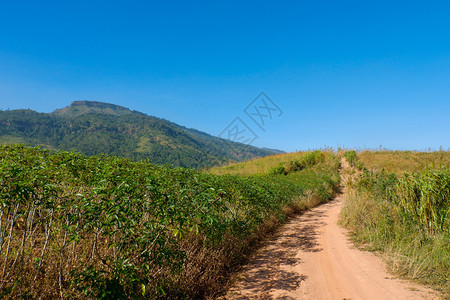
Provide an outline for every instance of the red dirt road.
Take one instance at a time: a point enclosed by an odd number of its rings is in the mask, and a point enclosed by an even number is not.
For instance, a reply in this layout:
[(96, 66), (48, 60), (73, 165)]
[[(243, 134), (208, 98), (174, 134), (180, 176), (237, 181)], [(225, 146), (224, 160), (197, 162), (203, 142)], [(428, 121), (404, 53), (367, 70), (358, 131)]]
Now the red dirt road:
[(398, 279), (387, 273), (385, 266), (380, 258), (371, 253), (355, 249), (349, 240), (347, 231), (336, 224), (344, 196), (342, 195), (329, 203), (315, 208), (292, 220), (280, 229), (278, 233), (267, 245), (259, 250), (240, 275), (238, 280), (225, 297), (225, 299), (396, 299), (439, 299), (434, 292), (423, 287)]

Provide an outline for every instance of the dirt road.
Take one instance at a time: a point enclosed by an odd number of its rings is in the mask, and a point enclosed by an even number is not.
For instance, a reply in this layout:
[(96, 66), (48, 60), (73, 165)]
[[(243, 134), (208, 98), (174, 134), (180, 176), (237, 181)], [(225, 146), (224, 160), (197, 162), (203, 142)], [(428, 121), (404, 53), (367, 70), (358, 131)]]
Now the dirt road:
[(329, 203), (315, 208), (292, 220), (279, 230), (278, 234), (264, 247), (257, 252), (252, 260), (244, 269), (237, 282), (228, 292), (226, 299), (401, 299), (438, 299), (434, 293), (424, 288), (395, 278), (386, 272), (385, 267), (381, 259), (371, 253), (355, 249), (349, 240), (347, 231), (336, 224), (344, 196), (341, 195)]

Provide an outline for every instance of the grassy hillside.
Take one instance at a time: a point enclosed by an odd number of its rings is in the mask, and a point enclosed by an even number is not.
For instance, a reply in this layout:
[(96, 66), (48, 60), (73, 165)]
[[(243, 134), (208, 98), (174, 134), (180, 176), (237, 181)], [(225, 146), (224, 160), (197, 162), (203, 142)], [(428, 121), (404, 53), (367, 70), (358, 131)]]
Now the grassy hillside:
[[(208, 171), (213, 174), (221, 175), (225, 174), (242, 175), (250, 175), (265, 174), (269, 173), (275, 169), (281, 167), (285, 168), (289, 168), (289, 164), (292, 164), (300, 161), (313, 152), (296, 152), (294, 153), (289, 153), (273, 155), (267, 157), (254, 159), (243, 162), (237, 163), (229, 163), (228, 165), (210, 168)], [(327, 160), (333, 160), (335, 157), (332, 151), (323, 151), (324, 159)]]
[(341, 212), (342, 223), (353, 231), (355, 241), (368, 249), (382, 254), (393, 272), (407, 278), (418, 280), (450, 295), (450, 166), (449, 162), (450, 152), (417, 153), (413, 152), (363, 152), (358, 154), (349, 152), (346, 156), (351, 164), (361, 169), (360, 173), (349, 186), (350, 190), (349, 196)]
[(86, 155), (97, 155), (102, 153), (130, 158), (136, 160), (148, 159), (154, 163), (196, 168), (222, 164), (229, 161), (239, 161), (269, 155), (276, 152), (270, 150), (258, 148), (221, 139), (193, 129), (188, 129), (168, 121), (154, 117), (119, 106), (100, 102), (82, 101), (75, 101), (69, 106), (49, 114), (26, 110), (0, 111), (0, 144), (21, 143), (53, 149), (72, 151), (78, 151)]
[(358, 154), (359, 160), (363, 163), (366, 168), (375, 172), (379, 172), (383, 169), (389, 173), (396, 173), (420, 171), (424, 170), (428, 168), (435, 169), (443, 165), (450, 166), (450, 151), (429, 152), (395, 151), (364, 151), (359, 153)]
[(256, 176), (216, 175), (183, 168), (173, 168), (104, 155), (88, 157), (83, 155), (65, 152), (52, 153), (45, 150), (20, 146), (0, 146), (0, 262), (0, 297), (25, 298), (89, 298), (112, 299), (138, 298), (147, 299), (195, 299), (217, 295), (226, 280), (227, 272), (239, 264), (260, 237), (264, 236), (290, 214), (326, 201), (336, 192), (339, 181), (339, 159), (330, 153), (317, 152), (308, 154), (300, 162), (303, 168), (291, 169), (288, 174), (260, 174)]

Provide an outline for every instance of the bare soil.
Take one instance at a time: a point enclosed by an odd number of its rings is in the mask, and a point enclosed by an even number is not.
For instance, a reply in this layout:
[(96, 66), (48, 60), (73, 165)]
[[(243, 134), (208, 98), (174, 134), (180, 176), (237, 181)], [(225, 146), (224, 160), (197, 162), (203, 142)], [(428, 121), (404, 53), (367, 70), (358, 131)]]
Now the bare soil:
[(345, 194), (341, 194), (333, 201), (310, 210), (288, 222), (278, 232), (265, 246), (257, 251), (249, 263), (238, 276), (236, 282), (228, 292), (224, 299), (440, 299), (433, 291), (413, 283), (398, 279), (388, 273), (384, 264), (379, 257), (369, 252), (358, 250), (350, 243), (348, 231), (336, 224)]

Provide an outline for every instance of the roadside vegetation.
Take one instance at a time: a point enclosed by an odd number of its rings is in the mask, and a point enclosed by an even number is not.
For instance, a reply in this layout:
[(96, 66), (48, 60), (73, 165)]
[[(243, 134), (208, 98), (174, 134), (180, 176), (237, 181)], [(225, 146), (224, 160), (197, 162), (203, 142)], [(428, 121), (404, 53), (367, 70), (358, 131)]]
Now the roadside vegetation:
[(297, 152), (273, 155), (237, 163), (231, 163), (225, 166), (213, 167), (208, 170), (209, 173), (220, 175), (228, 174), (237, 175), (256, 175), (267, 174), (273, 172), (275, 168), (284, 168), (288, 170), (290, 165), (302, 162), (306, 162), (306, 160), (328, 161), (329, 162), (333, 160), (338, 164), (339, 162), (331, 149), (325, 149), (322, 151), (315, 151)]
[(196, 170), (156, 165), (144, 161), (136, 162), (129, 159), (103, 155), (90, 157), (75, 153), (55, 152), (16, 145), (0, 146), (0, 298), (79, 298), (124, 299), (132, 298), (153, 299), (161, 298), (168, 299), (213, 297), (220, 293), (230, 271), (242, 261), (253, 245), (292, 214), (329, 200), (339, 188), (339, 158), (330, 152), (319, 152), (290, 154), (283, 158), (279, 156), (271, 163), (265, 162), (261, 172), (257, 160), (247, 165), (245, 175), (216, 175)]
[(371, 152), (367, 151), (357, 154), (353, 151), (348, 151), (343, 155), (354, 169), (354, 180), (348, 183), (349, 190), (348, 197), (341, 212), (341, 222), (353, 232), (354, 240), (364, 248), (380, 253), (395, 274), (421, 282), (450, 295), (450, 163), (450, 153), (441, 151), (432, 153), (398, 152)]

